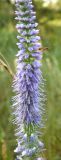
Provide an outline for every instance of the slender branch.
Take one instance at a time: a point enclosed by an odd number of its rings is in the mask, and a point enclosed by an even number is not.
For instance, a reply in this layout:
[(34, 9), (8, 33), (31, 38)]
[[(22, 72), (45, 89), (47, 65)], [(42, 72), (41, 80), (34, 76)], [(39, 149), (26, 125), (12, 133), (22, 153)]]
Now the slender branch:
[[(13, 74), (12, 70), (4, 56), (0, 53), (0, 54), (3, 59), (3, 61), (0, 57), (0, 65), (4, 67), (6, 71), (10, 74), (13, 79), (14, 75), (14, 72)], [(4, 63), (4, 61), (5, 61), (5, 62)]]

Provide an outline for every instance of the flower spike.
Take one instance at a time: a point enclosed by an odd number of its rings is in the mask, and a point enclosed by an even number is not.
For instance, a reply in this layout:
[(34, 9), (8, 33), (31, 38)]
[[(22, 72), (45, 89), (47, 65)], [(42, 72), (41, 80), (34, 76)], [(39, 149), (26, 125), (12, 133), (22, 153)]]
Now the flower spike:
[(40, 141), (39, 140), (37, 130), (38, 127), (42, 127), (42, 104), (40, 104), (40, 97), (44, 96), (43, 95), (42, 91), (40, 94), (39, 85), (42, 84), (41, 60), (42, 58), (42, 52), (39, 50), (38, 49), (42, 47), (41, 43), (40, 42), (40, 37), (38, 34), (39, 32), (40, 31), (35, 28), (38, 26), (38, 23), (36, 23), (36, 14), (33, 10), (34, 7), (32, 3), (32, 0), (16, 0), (16, 8), (17, 10), (15, 11), (17, 23), (16, 28), (18, 32), (18, 36), (17, 37), (18, 41), (17, 46), (18, 44), (18, 52), (16, 56), (17, 60), (17, 70), (15, 78), (13, 84), (13, 89), (15, 93), (16, 91), (16, 96), (13, 97), (13, 101), (14, 101), (12, 108), (13, 108), (13, 114), (15, 118), (14, 121), (17, 127), (15, 135), (17, 136), (17, 141), (18, 145), (14, 152), (18, 154), (17, 159), (18, 160), (22, 159), (25, 156), (31, 156), (36, 155), (37, 152), (40, 151), (39, 149), (41, 148), (41, 151), (44, 147), (44, 144)]

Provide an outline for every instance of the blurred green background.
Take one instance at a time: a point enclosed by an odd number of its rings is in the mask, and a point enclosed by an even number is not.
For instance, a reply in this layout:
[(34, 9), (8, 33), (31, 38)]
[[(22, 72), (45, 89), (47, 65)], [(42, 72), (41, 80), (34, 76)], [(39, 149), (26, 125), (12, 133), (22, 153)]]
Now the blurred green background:
[[(61, 1), (57, 0), (57, 3), (51, 3), (56, 1), (54, 0), (45, 0), (46, 3), (43, 3), (43, 0), (33, 0), (34, 5), (36, 10), (37, 20), (39, 23), (40, 34), (43, 46), (48, 47), (48, 51), (45, 51), (43, 55), (43, 67), (42, 65), (43, 77), (46, 79), (45, 86), (47, 101), (45, 106), (46, 110), (46, 115), (47, 119), (46, 123), (46, 127), (43, 134), (43, 140), (45, 144), (46, 149), (46, 153), (45, 155), (47, 160), (61, 160)], [(4, 69), (0, 64), (0, 160), (14, 160), (15, 156), (13, 151), (14, 149), (16, 144), (14, 134), (14, 128), (11, 121), (11, 107), (12, 87), (12, 78)], [(14, 2), (14, 0), (0, 0), (0, 51), (4, 56), (9, 63), (9, 64), (14, 72), (15, 70), (15, 56), (18, 50), (16, 44), (17, 38), (16, 40), (17, 32), (15, 26), (16, 23), (14, 19), (15, 15), (14, 14), (15, 7)]]

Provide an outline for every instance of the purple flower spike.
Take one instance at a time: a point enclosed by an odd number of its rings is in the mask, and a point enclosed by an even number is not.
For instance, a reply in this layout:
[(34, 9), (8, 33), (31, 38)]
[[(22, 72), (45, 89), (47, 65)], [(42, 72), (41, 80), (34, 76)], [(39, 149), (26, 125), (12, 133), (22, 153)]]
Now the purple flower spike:
[(15, 135), (17, 136), (17, 143), (18, 143), (17, 147), (14, 151), (14, 152), (19, 154), (19, 156), (17, 156), (17, 160), (22, 160), (22, 157), (36, 155), (36, 154), (39, 150), (40, 149), (38, 148), (43, 149), (44, 146), (42, 142), (40, 141), (39, 140), (37, 132), (37, 128), (44, 125), (40, 124), (42, 123), (42, 113), (43, 115), (42, 108), (42, 102), (40, 102), (40, 96), (44, 95), (42, 94), (44, 93), (40, 93), (39, 85), (42, 84), (42, 77), (41, 66), (42, 52), (38, 51), (39, 47), (41, 47), (40, 38), (38, 34), (39, 32), (40, 31), (35, 28), (38, 26), (38, 23), (36, 23), (36, 14), (33, 10), (32, 0), (16, 0), (16, 7), (17, 11), (15, 11), (16, 17), (17, 15), (16, 19), (18, 22), (16, 26), (17, 32), (18, 30), (18, 35), (17, 37), (18, 41), (17, 46), (18, 44), (18, 52), (16, 56), (17, 60), (17, 70), (15, 78), (13, 84), (13, 89), (16, 94), (13, 98), (13, 106), (12, 104), (14, 118), (13, 123), (15, 123), (17, 127)]
[(40, 157), (35, 160), (47, 160), (44, 158)]

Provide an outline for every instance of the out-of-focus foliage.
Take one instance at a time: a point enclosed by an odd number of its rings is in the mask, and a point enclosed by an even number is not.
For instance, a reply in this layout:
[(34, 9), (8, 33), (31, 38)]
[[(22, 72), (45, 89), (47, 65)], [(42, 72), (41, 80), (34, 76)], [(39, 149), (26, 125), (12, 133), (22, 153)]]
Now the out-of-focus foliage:
[[(37, 13), (37, 20), (39, 23), (40, 34), (42, 41), (44, 47), (48, 47), (48, 51), (45, 52), (43, 56), (43, 64), (42, 68), (43, 72), (43, 75), (46, 80), (46, 86), (45, 84), (47, 98), (46, 107), (47, 118), (46, 125), (43, 136), (43, 139), (45, 143), (47, 160), (61, 160), (61, 3), (59, 0), (56, 6), (50, 5), (46, 7), (41, 6), (43, 5), (43, 1), (39, 0), (33, 0), (34, 6), (35, 4), (35, 9)], [(11, 87), (12, 83), (12, 79), (8, 73), (0, 66), (0, 160), (14, 160), (15, 156), (13, 152), (16, 143), (14, 135), (14, 128), (11, 122), (11, 105), (12, 89)], [(16, 42), (16, 37), (17, 33), (15, 28), (14, 11), (15, 9), (14, 4), (12, 4), (10, 0), (0, 0), (0, 51), (5, 57), (9, 63), (13, 71), (15, 72), (15, 56), (17, 51)]]

